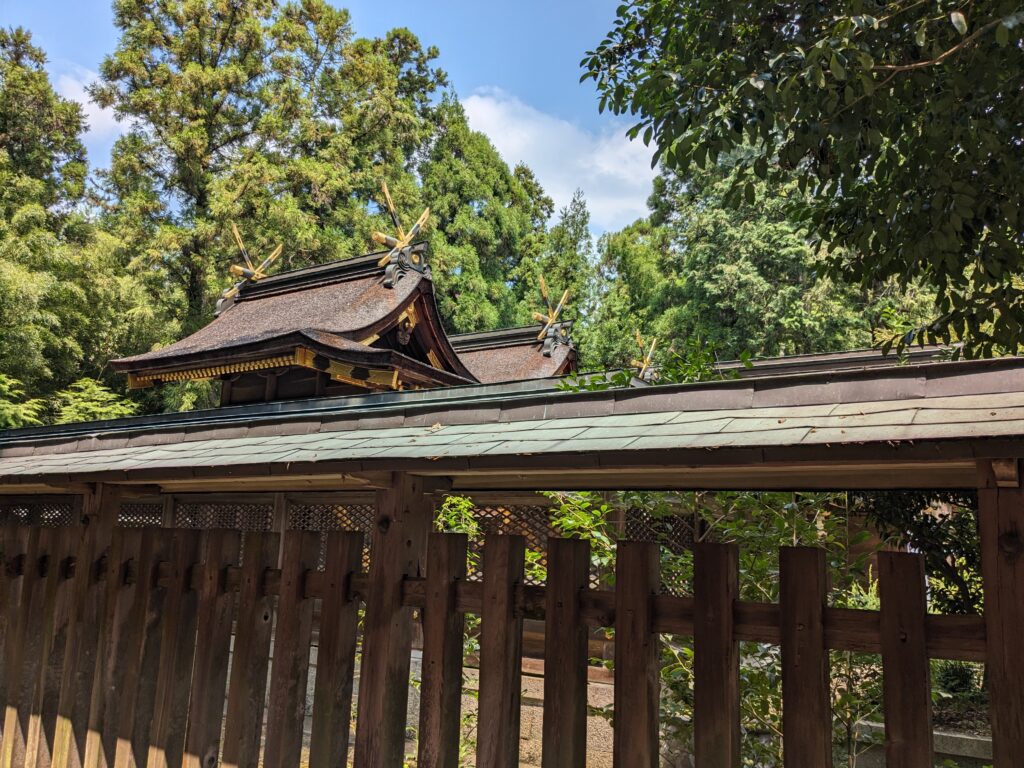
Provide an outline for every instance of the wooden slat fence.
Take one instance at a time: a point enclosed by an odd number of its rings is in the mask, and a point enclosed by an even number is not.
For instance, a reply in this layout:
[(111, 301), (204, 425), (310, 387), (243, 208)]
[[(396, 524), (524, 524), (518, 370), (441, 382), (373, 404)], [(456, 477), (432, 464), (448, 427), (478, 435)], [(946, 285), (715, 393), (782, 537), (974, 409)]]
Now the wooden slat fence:
[[(0, 585), (4, 712), (0, 768), (213, 768), (221, 764), (241, 768), (340, 768), (351, 753), (353, 682), (357, 666), (358, 606), (367, 605), (361, 652), (383, 645), (387, 659), (397, 659), (412, 609), (420, 610), (425, 627), (420, 723), (413, 724), (377, 690), (361, 692), (386, 722), (366, 723), (367, 751), (355, 750), (357, 768), (399, 768), (403, 746), (377, 742), (384, 733), (402, 739), (408, 727), (420, 727), (418, 768), (454, 768), (458, 763), (463, 617), (468, 612), (482, 617), (478, 766), (518, 766), (521, 636), (523, 617), (549, 618), (543, 734), (543, 768), (583, 768), (586, 756), (586, 628), (614, 627), (616, 635), (614, 753), (618, 767), (658, 765), (659, 644), (663, 633), (695, 637), (695, 757), (700, 768), (735, 768), (739, 763), (739, 651), (741, 640), (781, 645), (786, 766), (826, 765), (831, 758), (827, 649), (880, 653), (882, 659), (889, 768), (931, 766), (929, 657), (981, 661), (986, 654), (983, 617), (926, 615), (924, 571), (916, 554), (880, 554), (880, 612), (829, 608), (824, 557), (817, 549), (792, 548), (781, 551), (781, 604), (738, 601), (738, 550), (729, 544), (697, 545), (693, 598), (659, 594), (658, 547), (633, 541), (619, 544), (615, 592), (589, 588), (589, 549), (584, 541), (550, 540), (547, 587), (523, 584), (524, 541), (515, 535), (486, 538), (483, 581), (466, 581), (466, 538), (455, 534), (431, 534), (427, 575), (411, 575), (399, 556), (372, 571), (400, 591), (386, 600), (371, 600), (375, 586), (361, 570), (362, 534), (334, 530), (327, 536), (325, 568), (318, 571), (319, 538), (310, 532), (252, 533), (158, 529), (94, 531), (4, 528)], [(318, 605), (320, 622), (313, 712), (306, 713), (313, 614)], [(303, 720), (312, 717), (312, 742), (303, 749)], [(70, 718), (84, 707), (85, 723)]]

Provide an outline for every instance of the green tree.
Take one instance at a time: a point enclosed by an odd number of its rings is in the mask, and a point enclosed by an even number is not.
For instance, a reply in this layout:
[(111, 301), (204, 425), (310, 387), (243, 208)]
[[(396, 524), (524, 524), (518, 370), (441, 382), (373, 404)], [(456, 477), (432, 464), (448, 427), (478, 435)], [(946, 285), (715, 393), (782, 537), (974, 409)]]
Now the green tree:
[(37, 425), (41, 423), (41, 416), (45, 406), (45, 402), (37, 398), (26, 398), (23, 386), (19, 381), (5, 374), (0, 373), (0, 428), (6, 429)]
[(620, 6), (612, 31), (581, 63), (600, 91), (600, 107), (638, 117), (630, 133), (656, 145), (655, 161), (687, 173), (707, 166), (739, 146), (752, 147), (740, 160), (728, 202), (753, 201), (758, 189), (753, 178), (794, 179), (811, 199), (793, 201), (813, 233), (834, 249), (827, 263), (832, 272), (868, 286), (920, 277), (937, 293), (938, 318), (900, 341), (965, 338), (973, 355), (1018, 348), (1024, 323), (1024, 296), (1019, 289), (1024, 226), (1024, 155), (1019, 151), (1024, 99), (1019, 77), (1024, 65), (1024, 13), (1016, 0), (980, 0), (808, 3), (641, 0)]
[(226, 229), (229, 220), (237, 220), (257, 254), (279, 240), (290, 244), (285, 258), (293, 267), (363, 252), (375, 222), (367, 205), (382, 179), (406, 175), (409, 156), (429, 136), (430, 94), (444, 82), (444, 73), (430, 67), (437, 50), (423, 48), (408, 30), (396, 30), (379, 40), (353, 40), (348, 14), (319, 0), (277, 4), (269, 0), (174, 0), (117, 0), (114, 21), (122, 34), (116, 51), (101, 64), (102, 81), (92, 90), (96, 101), (133, 122), (132, 130), (117, 143), (105, 184), (108, 200), (107, 225), (131, 247), (130, 258), (135, 269), (148, 275), (152, 295), (181, 320), (181, 333), (206, 323), (216, 289), (226, 284), (226, 265), (237, 255)]
[(80, 138), (85, 128), (80, 106), (55, 94), (45, 70), (45, 56), (24, 29), (0, 30), (0, 372), (20, 381), (33, 398), (45, 396), (83, 375), (102, 375), (107, 361), (118, 348), (118, 341), (147, 338), (145, 330), (135, 323), (138, 304), (137, 285), (122, 275), (115, 240), (96, 233), (83, 212), (86, 157)]
[(74, 423), (117, 418), (133, 415), (137, 410), (136, 404), (112, 391), (97, 380), (89, 378), (81, 378), (54, 396), (55, 424)]
[(513, 324), (524, 287), (513, 280), (524, 260), (537, 256), (552, 203), (526, 166), (510, 169), (484, 134), (470, 129), (462, 106), (450, 95), (438, 107), (437, 132), (418, 170), (422, 181), (422, 196), (433, 212), (433, 233), (430, 239), (433, 274), (438, 286), (438, 303), (449, 330), (458, 332), (489, 329)]
[(867, 290), (827, 276), (824, 253), (807, 240), (788, 214), (794, 201), (803, 198), (795, 183), (756, 182), (758, 195), (731, 208), (724, 202), (740, 170), (724, 160), (707, 171), (696, 170), (686, 176), (666, 170), (654, 180), (650, 217), (603, 238), (599, 247), (602, 278), (601, 297), (588, 337), (594, 349), (583, 349), (589, 367), (625, 366), (640, 353), (633, 336), (638, 329), (644, 337), (657, 336), (662, 349), (656, 360), (670, 361), (685, 340), (699, 339), (727, 359), (736, 359), (746, 352), (763, 356), (832, 351), (869, 346), (873, 331), (892, 318), (920, 323), (934, 307), (928, 291), (900, 290), (893, 281)]
[(590, 229), (590, 216), (582, 190), (576, 190), (569, 204), (560, 210), (558, 220), (547, 232), (536, 255), (522, 259), (514, 278), (523, 286), (523, 298), (516, 319), (517, 324), (528, 324), (532, 322), (532, 313), (544, 309), (539, 288), (540, 279), (542, 275), (551, 290), (551, 303), (557, 303), (564, 291), (569, 290), (568, 305), (559, 317), (560, 320), (578, 319), (587, 315), (592, 306), (594, 283), (594, 249)]

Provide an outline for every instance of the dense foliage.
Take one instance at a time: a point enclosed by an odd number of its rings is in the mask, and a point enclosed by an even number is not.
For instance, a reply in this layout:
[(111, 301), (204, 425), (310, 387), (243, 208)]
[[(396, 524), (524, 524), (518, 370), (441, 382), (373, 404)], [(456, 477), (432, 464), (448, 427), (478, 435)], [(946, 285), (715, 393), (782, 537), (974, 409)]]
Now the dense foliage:
[(601, 106), (637, 118), (631, 133), (656, 146), (655, 160), (686, 173), (711, 166), (738, 147), (749, 150), (740, 157), (727, 200), (753, 202), (759, 195), (756, 179), (795, 183), (810, 196), (791, 209), (829, 249), (827, 263), (833, 273), (869, 286), (895, 278), (904, 284), (919, 276), (937, 293), (939, 316), (902, 339), (968, 340), (968, 351), (980, 355), (1018, 347), (1024, 322), (1024, 301), (1020, 290), (1024, 189), (1024, 86), (1024, 13), (1016, 0), (845, 0), (839, 3), (778, 2), (774, 0), (694, 0), (639, 0), (621, 5), (612, 31), (582, 62), (599, 89)]

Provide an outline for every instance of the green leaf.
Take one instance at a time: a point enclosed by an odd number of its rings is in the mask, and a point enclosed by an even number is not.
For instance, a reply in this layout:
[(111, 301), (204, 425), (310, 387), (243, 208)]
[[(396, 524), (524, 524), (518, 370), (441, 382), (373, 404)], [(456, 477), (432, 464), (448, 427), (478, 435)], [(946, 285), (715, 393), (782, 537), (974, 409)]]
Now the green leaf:
[(830, 63), (830, 70), (836, 79), (842, 81), (846, 79), (846, 71), (837, 55), (833, 54)]
[(925, 23), (919, 24), (915, 33), (915, 42), (918, 47), (922, 48), (925, 46), (927, 38), (926, 33), (927, 32)]
[(1001, 23), (996, 27), (995, 34), (995, 38), (997, 43), (1000, 47), (1004, 47), (1008, 43), (1009, 37), (1008, 29), (1005, 24)]
[(965, 17), (961, 11), (955, 11), (950, 14), (950, 19), (953, 25), (961, 35), (965, 35), (968, 29), (968, 25)]

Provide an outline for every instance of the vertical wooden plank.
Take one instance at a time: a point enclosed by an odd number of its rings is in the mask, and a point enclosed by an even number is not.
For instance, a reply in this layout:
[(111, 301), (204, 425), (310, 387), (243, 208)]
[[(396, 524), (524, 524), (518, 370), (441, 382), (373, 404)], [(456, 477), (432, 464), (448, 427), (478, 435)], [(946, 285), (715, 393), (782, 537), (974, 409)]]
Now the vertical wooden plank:
[[(12, 665), (11, 654), (13, 650), (22, 584), (24, 580), (25, 563), (28, 556), (29, 538), (34, 528), (13, 524), (3, 526), (3, 559), (0, 577), (2, 584), (0, 591), (0, 598), (3, 602), (3, 612), (0, 616), (0, 635), (3, 641), (0, 671), (0, 729), (2, 729), (12, 681), (17, 677), (12, 673), (18, 668)], [(1, 756), (3, 739), (0, 735), (0, 754)]]
[(174, 530), (168, 583), (164, 597), (152, 718), (147, 741), (146, 768), (176, 768), (180, 765), (183, 752), (195, 649), (198, 593), (191, 588), (192, 569), (199, 563), (201, 536), (200, 530)]
[(880, 552), (878, 558), (881, 611), (880, 622), (883, 672), (883, 697), (886, 761), (887, 768), (930, 768), (933, 764), (930, 672), (926, 640), (925, 619), (927, 607), (923, 558), (919, 555), (895, 552)]
[(402, 584), (405, 576), (416, 576), (425, 571), (423, 564), (433, 505), (424, 492), (423, 480), (403, 473), (393, 473), (390, 487), (377, 492), (377, 511), (372, 543), (370, 570), (371, 589), (365, 607), (355, 753), (355, 765), (359, 768), (400, 768), (403, 760), (412, 636), (412, 609), (402, 605)]
[(332, 531), (327, 534), (326, 559), (321, 606), (309, 762), (310, 768), (334, 768), (347, 765), (358, 623), (358, 602), (351, 594), (351, 578), (360, 571), (364, 536), (360, 531)]
[(114, 487), (98, 483), (95, 491), (85, 494), (82, 512), (84, 529), (80, 529), (81, 536), (75, 560), (73, 595), (68, 623), (67, 638), (53, 747), (52, 768), (81, 768), (84, 757), (100, 639), (106, 600), (105, 565), (109, 551), (112, 533), (120, 506), (120, 490)]
[(428, 542), (428, 564), (425, 589), (425, 602), (422, 614), (423, 638), (418, 757), (417, 768), (458, 768), (459, 751), (464, 629), (464, 616), (456, 607), (456, 585), (466, 578), (468, 539), (464, 534), (431, 533)]
[(265, 591), (266, 572), (277, 564), (280, 545), (278, 534), (271, 532), (247, 532), (245, 536), (244, 553), (239, 586), (239, 602), (229, 684), (222, 759), (223, 765), (247, 768), (256, 768), (259, 760), (273, 621), (273, 597)]
[(828, 592), (828, 578), (825, 550), (814, 547), (788, 547), (780, 549), (780, 609), (782, 646), (783, 734), (784, 765), (788, 768), (832, 765), (832, 729), (829, 657), (824, 638), (824, 613)]
[(147, 529), (142, 532), (140, 552), (137, 565), (129, 575), (136, 583), (133, 602), (123, 645), (124, 654), (118, 666), (114, 684), (119, 693), (112, 719), (114, 723), (114, 768), (136, 768), (145, 764), (148, 748), (148, 735), (152, 718), (158, 672), (160, 626), (165, 590), (157, 584), (160, 563), (169, 560), (171, 552), (172, 533), (159, 529)]
[(319, 532), (288, 530), (283, 537), (280, 589), (278, 599), (268, 706), (266, 741), (263, 768), (295, 768), (300, 760), (305, 712), (314, 600), (305, 596), (305, 579), (307, 572), (316, 570), (319, 553)]
[(483, 557), (483, 574), (480, 642), (479, 708), (478, 712), (477, 765), (495, 768), (516, 768), (519, 764), (522, 635), (523, 616), (516, 606), (516, 586), (523, 583), (525, 563), (525, 538), (521, 536), (506, 536), (490, 535), (485, 538)]
[(659, 691), (659, 640), (653, 629), (653, 598), (660, 590), (659, 549), (655, 543), (624, 541), (617, 544), (615, 604), (615, 636), (613, 722), (613, 763), (616, 768), (658, 768)]
[(989, 710), (992, 730), (994, 768), (1007, 768), (1018, 765), (1024, 750), (1024, 665), (1021, 661), (1024, 657), (1024, 491), (1020, 487), (998, 488), (987, 461), (981, 468), (981, 487), (978, 492), (984, 598), (984, 614), (987, 634), (986, 675), (990, 701)]
[[(17, 625), (18, 603), (22, 594), (22, 585), (25, 580), (25, 563), (28, 558), (29, 540), (33, 527), (11, 523), (3, 527), (3, 560), (0, 575), (2, 587), (0, 598), (3, 602), (3, 613), (0, 617), (0, 635), (3, 641), (3, 663), (0, 667), (0, 702), (6, 712), (8, 684), (13, 678), (12, 671), (17, 668), (11, 666), (9, 654), (13, 649), (15, 629)], [(0, 713), (0, 728), (5, 715)], [(2, 749), (2, 738), (0, 738), (0, 749)]]
[(590, 542), (578, 539), (561, 539), (552, 537), (548, 539), (545, 628), (543, 737), (542, 754), (542, 768), (584, 768), (586, 761), (586, 745), (588, 630), (580, 611), (580, 596), (588, 589), (590, 565)]
[(130, 631), (131, 607), (134, 600), (136, 582), (131, 572), (137, 566), (141, 548), (141, 530), (119, 528), (114, 531), (107, 566), (105, 609), (99, 640), (99, 646), (83, 763), (84, 768), (107, 768), (113, 761), (116, 742), (118, 703), (124, 692), (121, 687), (126, 683), (119, 673), (125, 660), (125, 637)]
[(702, 768), (738, 768), (740, 761), (739, 659), (738, 643), (734, 639), (734, 604), (739, 596), (738, 551), (736, 545), (702, 543), (695, 546), (694, 609), (694, 714), (696, 763)]
[(234, 604), (234, 594), (226, 589), (226, 569), (238, 561), (240, 536), (238, 530), (210, 530), (206, 532), (205, 555), (198, 591), (197, 635), (184, 753), (182, 761), (183, 768), (212, 768), (217, 765), (224, 708)]
[(53, 530), (34, 527), (30, 533), (23, 568), (21, 597), (13, 635), (6, 661), (10, 676), (3, 730), (4, 736), (0, 764), (4, 768), (21, 768), (25, 765), (31, 716), (42, 663), (40, 637), (43, 624), (43, 607), (49, 552), (53, 545)]
[(59, 544), (52, 561), (55, 579), (48, 583), (46, 596), (48, 624), (45, 630), (45, 666), (41, 683), (40, 719), (41, 729), (38, 735), (33, 734), (35, 763), (36, 768), (48, 768), (52, 763), (53, 748), (58, 712), (60, 694), (67, 643), (68, 624), (71, 614), (74, 595), (74, 582), (70, 577), (71, 562), (76, 551), (80, 532), (77, 527), (60, 528), (58, 535)]

